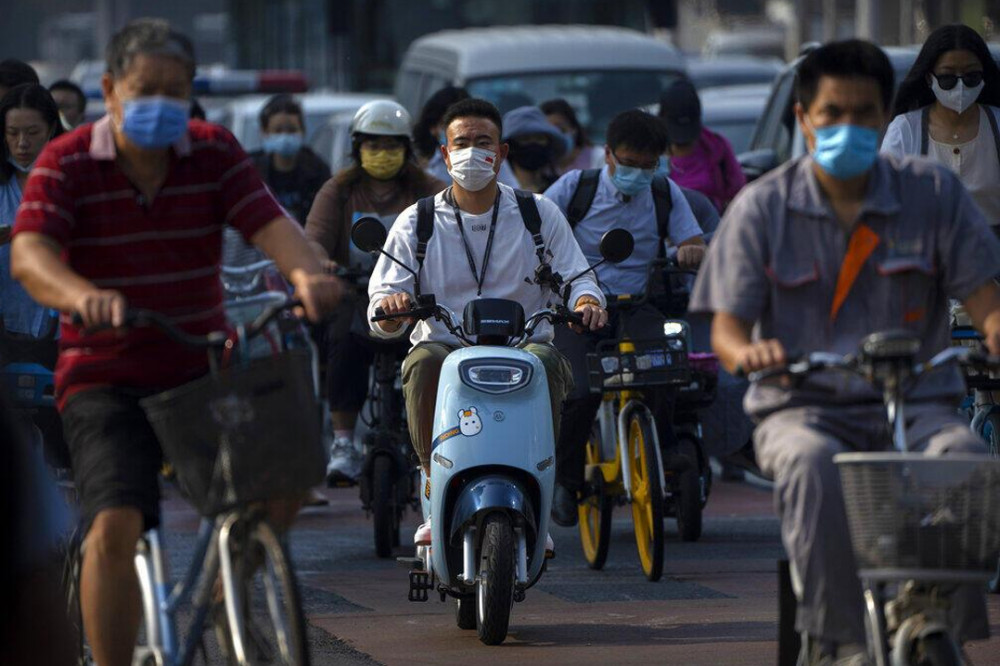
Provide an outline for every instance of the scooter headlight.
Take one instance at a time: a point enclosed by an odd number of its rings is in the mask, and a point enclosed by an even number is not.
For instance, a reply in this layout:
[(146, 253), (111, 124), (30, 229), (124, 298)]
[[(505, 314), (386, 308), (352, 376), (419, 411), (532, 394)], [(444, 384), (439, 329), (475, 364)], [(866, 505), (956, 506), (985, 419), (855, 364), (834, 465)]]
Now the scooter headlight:
[(466, 361), (460, 364), (459, 368), (462, 381), (467, 385), (477, 390), (494, 394), (502, 394), (517, 390), (525, 386), (530, 382), (532, 371), (531, 365), (527, 363), (504, 359), (483, 359), (485, 360)]

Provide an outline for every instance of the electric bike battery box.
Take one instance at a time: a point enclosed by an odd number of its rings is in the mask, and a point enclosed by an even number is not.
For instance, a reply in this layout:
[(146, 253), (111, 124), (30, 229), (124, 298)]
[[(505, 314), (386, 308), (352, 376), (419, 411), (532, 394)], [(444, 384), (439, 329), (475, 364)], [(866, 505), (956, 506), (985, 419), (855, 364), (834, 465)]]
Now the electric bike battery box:
[(465, 307), (463, 318), (463, 327), (467, 335), (488, 338), (506, 338), (518, 336), (524, 331), (525, 323), (525, 314), (522, 306), (516, 301), (502, 299), (487, 298), (472, 301)]

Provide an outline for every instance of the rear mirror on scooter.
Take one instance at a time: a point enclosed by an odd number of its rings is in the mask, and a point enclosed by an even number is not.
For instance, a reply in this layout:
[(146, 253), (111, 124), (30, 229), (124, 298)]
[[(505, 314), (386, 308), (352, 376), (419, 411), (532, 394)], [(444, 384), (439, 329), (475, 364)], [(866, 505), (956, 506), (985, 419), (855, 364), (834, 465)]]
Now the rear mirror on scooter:
[(602, 256), (605, 260), (611, 263), (618, 263), (630, 257), (634, 248), (634, 237), (629, 231), (620, 228), (616, 228), (605, 233), (601, 239), (599, 248)]
[(380, 220), (374, 217), (368, 216), (359, 219), (353, 226), (351, 232), (351, 239), (356, 247), (365, 252), (377, 252), (381, 250), (387, 238), (387, 232), (385, 227)]

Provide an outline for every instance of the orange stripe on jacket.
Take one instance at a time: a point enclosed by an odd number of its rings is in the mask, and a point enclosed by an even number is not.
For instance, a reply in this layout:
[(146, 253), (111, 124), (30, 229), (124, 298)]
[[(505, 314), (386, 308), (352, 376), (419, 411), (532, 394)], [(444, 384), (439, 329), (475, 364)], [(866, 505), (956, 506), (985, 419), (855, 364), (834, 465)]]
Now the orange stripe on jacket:
[(839, 272), (834, 296), (830, 312), (830, 322), (834, 321), (858, 277), (864, 264), (876, 248), (880, 240), (876, 233), (868, 226), (864, 224), (858, 224), (851, 236), (846, 253)]

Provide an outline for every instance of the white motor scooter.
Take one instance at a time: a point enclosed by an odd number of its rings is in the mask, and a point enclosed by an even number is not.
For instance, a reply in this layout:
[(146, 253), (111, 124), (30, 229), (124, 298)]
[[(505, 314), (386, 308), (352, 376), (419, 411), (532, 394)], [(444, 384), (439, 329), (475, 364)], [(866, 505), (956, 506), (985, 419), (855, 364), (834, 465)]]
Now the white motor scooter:
[[(481, 642), (495, 646), (506, 638), (513, 602), (522, 600), (544, 571), (546, 539), (555, 480), (555, 455), (552, 416), (545, 370), (538, 358), (522, 349), (540, 322), (582, 323), (579, 315), (562, 306), (537, 312), (527, 319), (519, 302), (500, 299), (478, 299), (467, 304), (461, 325), (452, 311), (436, 303), (432, 294), (420, 294), (416, 280), (416, 304), (406, 317), (441, 320), (464, 346), (449, 355), (442, 366), (436, 399), (429, 498), (422, 492), (425, 520), (433, 507), (431, 546), (419, 547), (415, 558), (399, 558), (409, 569), (409, 600), (426, 602), (430, 591), (437, 590), (443, 602), (449, 595), (457, 600), (456, 619), (460, 629), (477, 629)], [(413, 272), (382, 249), (387, 234), (382, 224), (362, 218), (352, 228), (352, 240), (360, 249), (382, 254)], [(626, 230), (610, 230), (601, 241), (602, 261), (620, 262), (632, 254), (633, 238)], [(568, 284), (587, 271), (566, 281), (543, 265), (535, 281), (565, 296)], [(378, 310), (373, 322), (391, 318)]]

